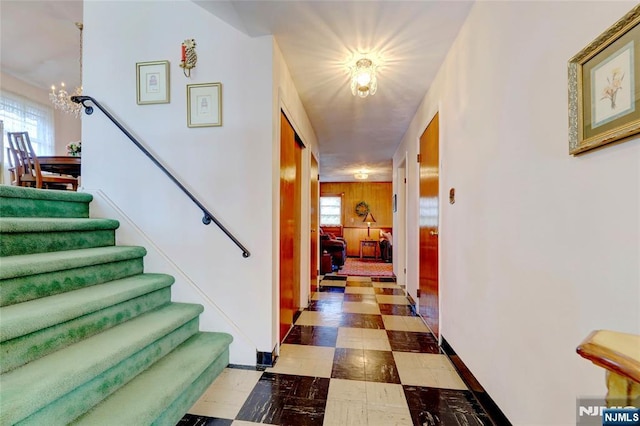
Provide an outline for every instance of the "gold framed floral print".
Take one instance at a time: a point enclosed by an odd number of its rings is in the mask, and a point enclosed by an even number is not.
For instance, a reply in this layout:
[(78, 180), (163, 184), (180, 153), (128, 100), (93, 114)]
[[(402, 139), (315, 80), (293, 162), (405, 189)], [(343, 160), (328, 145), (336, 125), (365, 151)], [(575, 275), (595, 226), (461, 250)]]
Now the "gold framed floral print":
[(575, 155), (607, 144), (625, 139), (640, 132), (640, 5), (638, 5), (590, 44), (568, 61), (569, 82), (569, 153)]

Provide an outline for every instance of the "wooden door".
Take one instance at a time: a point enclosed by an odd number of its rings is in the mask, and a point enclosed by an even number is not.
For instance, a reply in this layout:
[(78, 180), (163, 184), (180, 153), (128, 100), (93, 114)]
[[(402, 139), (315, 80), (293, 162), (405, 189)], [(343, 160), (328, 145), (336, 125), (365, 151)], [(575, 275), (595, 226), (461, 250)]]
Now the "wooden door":
[(293, 324), (293, 318), (299, 307), (300, 283), (300, 216), (301, 207), (300, 203), (301, 193), (300, 188), (301, 148), (296, 139), (295, 131), (283, 113), (281, 113), (280, 179), (280, 316), (280, 334), (278, 338), (282, 341)]
[[(311, 154), (311, 162), (310, 173), (311, 177), (310, 192), (310, 214), (311, 242), (310, 253), (311, 257), (310, 262), (310, 281), (312, 286), (317, 285), (318, 265), (318, 222), (319, 196), (318, 163), (315, 157)], [(312, 291), (316, 290), (312, 287)]]
[(439, 193), (439, 121), (437, 113), (420, 138), (420, 162), (419, 166), (420, 174), (419, 220), (420, 228), (420, 256), (419, 279), (419, 312), (435, 335), (439, 337), (439, 305), (438, 260)]

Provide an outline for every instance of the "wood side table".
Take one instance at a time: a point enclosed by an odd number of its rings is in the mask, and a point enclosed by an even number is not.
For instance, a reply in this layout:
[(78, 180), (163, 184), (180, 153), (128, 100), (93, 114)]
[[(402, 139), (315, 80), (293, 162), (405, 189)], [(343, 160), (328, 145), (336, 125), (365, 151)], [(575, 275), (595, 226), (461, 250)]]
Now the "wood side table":
[(368, 246), (372, 246), (374, 249), (374, 259), (378, 259), (378, 241), (374, 240), (360, 240), (360, 247), (359, 251), (360, 259), (364, 258), (363, 257), (363, 251), (364, 247)]
[(326, 253), (323, 253), (321, 259), (321, 274), (324, 275), (332, 272), (333, 271), (332, 258), (330, 254)]

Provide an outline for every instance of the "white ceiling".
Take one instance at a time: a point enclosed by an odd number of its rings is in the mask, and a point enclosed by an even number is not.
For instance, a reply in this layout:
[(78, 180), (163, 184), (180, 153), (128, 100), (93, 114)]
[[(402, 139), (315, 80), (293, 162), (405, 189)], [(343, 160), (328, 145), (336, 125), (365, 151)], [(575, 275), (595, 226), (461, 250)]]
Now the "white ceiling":
[[(283, 54), (319, 142), (321, 181), (354, 181), (353, 172), (367, 170), (371, 181), (391, 181), (391, 158), (470, 9), (473, 1), (344, 1), (194, 0), (197, 4), (250, 36), (273, 34)], [(47, 1), (1, 0), (0, 5), (2, 71), (44, 88), (63, 79), (71, 88), (80, 83), (71, 79), (78, 74), (79, 33), (73, 22), (82, 20), (82, 1)], [(362, 99), (351, 95), (348, 76), (348, 66), (354, 54), (372, 53), (379, 61), (378, 90), (375, 95)]]

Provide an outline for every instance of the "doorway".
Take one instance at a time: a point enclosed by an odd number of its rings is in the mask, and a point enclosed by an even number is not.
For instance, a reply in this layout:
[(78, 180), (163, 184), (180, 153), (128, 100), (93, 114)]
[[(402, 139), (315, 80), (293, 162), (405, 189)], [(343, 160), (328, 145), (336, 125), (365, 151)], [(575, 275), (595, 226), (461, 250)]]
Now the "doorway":
[(407, 207), (406, 209), (407, 196), (406, 153), (405, 158), (399, 166), (396, 173), (396, 186), (397, 196), (396, 203), (395, 220), (396, 230), (394, 230), (397, 250), (394, 259), (395, 274), (399, 285), (407, 285), (406, 273), (407, 269), (407, 243), (408, 239), (407, 230)]
[(439, 339), (439, 279), (438, 260), (439, 234), (438, 230), (439, 222), (439, 117), (437, 112), (420, 138), (419, 147), (419, 174), (420, 178), (419, 201), (419, 229), (420, 239), (419, 287), (418, 291), (419, 301), (419, 312), (435, 336)]
[(280, 250), (279, 254), (280, 262), (280, 279), (279, 286), (280, 292), (279, 309), (280, 313), (279, 334), (279, 341), (282, 342), (293, 325), (295, 313), (300, 309), (300, 284), (301, 258), (300, 254), (301, 228), (301, 178), (302, 148), (301, 143), (287, 117), (281, 111), (280, 170)]
[[(311, 155), (310, 174), (310, 229), (311, 233), (310, 238), (310, 282), (312, 286), (317, 285), (318, 267), (318, 242), (319, 202), (319, 185), (318, 162), (313, 154)], [(316, 289), (311, 289), (310, 294)]]

